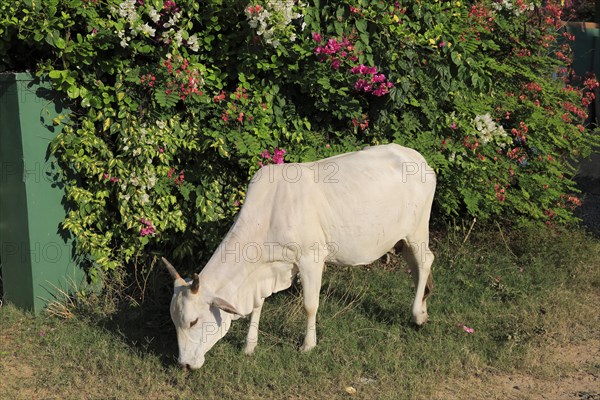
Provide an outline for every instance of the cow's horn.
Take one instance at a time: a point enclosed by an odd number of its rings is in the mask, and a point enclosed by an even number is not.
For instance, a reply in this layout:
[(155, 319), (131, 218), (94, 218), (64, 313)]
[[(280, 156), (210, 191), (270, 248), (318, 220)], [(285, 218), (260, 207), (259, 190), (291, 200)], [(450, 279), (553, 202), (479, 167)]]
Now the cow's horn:
[(199, 290), (199, 283), (200, 285), (199, 279), (199, 275), (196, 273), (194, 273), (193, 280), (191, 286), (191, 293), (193, 294), (197, 294)]
[(174, 280), (178, 280), (182, 278), (181, 277), (178, 272), (177, 272), (173, 266), (165, 257), (161, 257), (161, 259), (163, 263), (167, 269)]

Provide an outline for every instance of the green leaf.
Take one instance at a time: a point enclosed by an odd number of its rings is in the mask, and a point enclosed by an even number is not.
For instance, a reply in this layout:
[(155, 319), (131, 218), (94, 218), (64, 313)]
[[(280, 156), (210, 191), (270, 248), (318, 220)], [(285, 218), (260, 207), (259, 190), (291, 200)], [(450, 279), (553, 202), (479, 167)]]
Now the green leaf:
[(319, 78), (317, 82), (318, 83), (325, 89), (329, 89), (331, 87), (330, 83), (330, 79), (326, 76)]
[(355, 24), (357, 29), (360, 33), (366, 33), (367, 31), (367, 25), (368, 27), (367, 21), (363, 19), (358, 19)]
[(462, 59), (460, 53), (456, 52), (451, 52), (451, 59), (454, 64), (457, 65), (457, 66), (462, 64)]
[(49, 77), (53, 79), (57, 79), (61, 77), (64, 73), (64, 71), (58, 70), (51, 70), (48, 75), (49, 75)]
[(72, 99), (78, 98), (80, 94), (79, 88), (76, 86), (70, 86), (67, 90), (67, 95)]

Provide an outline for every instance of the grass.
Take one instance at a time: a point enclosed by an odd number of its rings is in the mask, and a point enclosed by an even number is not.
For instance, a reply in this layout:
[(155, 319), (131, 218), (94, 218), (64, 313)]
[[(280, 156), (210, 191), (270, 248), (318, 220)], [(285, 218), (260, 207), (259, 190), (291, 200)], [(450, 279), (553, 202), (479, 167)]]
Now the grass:
[[(552, 379), (568, 372), (558, 363), (549, 363), (546, 355), (559, 345), (598, 339), (600, 287), (600, 241), (580, 231), (552, 231), (529, 229), (507, 233), (495, 228), (481, 229), (476, 226), (464, 241), (469, 229), (453, 229), (433, 236), (435, 290), (429, 301), (430, 322), (419, 331), (410, 324), (409, 307), (414, 291), (404, 263), (393, 257), (391, 263), (358, 268), (328, 267), (325, 274), (318, 320), (319, 344), (310, 354), (297, 352), (302, 339), (305, 320), (298, 286), (268, 298), (264, 309), (258, 348), (251, 358), (242, 354), (248, 320), (235, 321), (229, 334), (208, 353), (206, 364), (199, 370), (188, 374), (176, 365), (176, 339), (168, 313), (171, 286), (163, 271), (149, 271), (144, 301), (119, 298), (114, 293), (79, 298), (56, 309), (64, 318), (47, 315), (35, 317), (6, 304), (0, 310), (0, 397), (15, 399), (186, 399), (190, 398), (221, 399), (335, 399), (358, 398), (397, 399), (428, 398), (443, 381), (511, 371)], [(598, 374), (600, 365), (591, 363), (589, 372)], [(474, 329), (472, 335), (464, 331), (463, 324)], [(349, 386), (357, 390), (350, 396)]]

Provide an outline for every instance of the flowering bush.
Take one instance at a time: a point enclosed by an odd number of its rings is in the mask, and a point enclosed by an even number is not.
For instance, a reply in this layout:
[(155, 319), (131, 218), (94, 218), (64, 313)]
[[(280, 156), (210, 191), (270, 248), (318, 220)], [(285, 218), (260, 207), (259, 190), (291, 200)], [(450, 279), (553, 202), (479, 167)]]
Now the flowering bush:
[(248, 5), (245, 9), (245, 13), (248, 19), (249, 26), (256, 30), (256, 34), (264, 40), (267, 44), (277, 48), (281, 43), (282, 38), (288, 39), (290, 42), (294, 42), (296, 38), (295, 28), (291, 25), (292, 20), (300, 18), (303, 15), (293, 10), (302, 6), (301, 4), (296, 7), (296, 1), (292, 0), (278, 1), (280, 0), (266, 0), (263, 5), (257, 3)]
[(111, 0), (49, 0), (43, 3), (20, 0), (0, 4), (0, 70), (32, 69), (66, 97), (72, 112), (69, 118), (57, 118), (54, 123), (65, 125), (51, 147), (63, 165), (69, 210), (64, 226), (77, 240), (78, 251), (91, 259), (91, 272), (108, 271), (158, 253), (173, 254), (175, 258), (208, 258), (243, 201), (248, 180), (263, 164), (309, 161), (374, 144), (394, 142), (420, 150), (439, 174), (435, 210), (437, 219), (473, 216), (513, 221), (535, 219), (551, 224), (573, 221), (573, 208), (580, 204), (572, 179), (571, 159), (588, 155), (595, 142), (585, 120), (598, 83), (594, 76), (576, 77), (569, 71), (572, 36), (561, 29), (562, 6), (555, 0), (399, 1), (334, 0), (326, 2), (271, 1)]

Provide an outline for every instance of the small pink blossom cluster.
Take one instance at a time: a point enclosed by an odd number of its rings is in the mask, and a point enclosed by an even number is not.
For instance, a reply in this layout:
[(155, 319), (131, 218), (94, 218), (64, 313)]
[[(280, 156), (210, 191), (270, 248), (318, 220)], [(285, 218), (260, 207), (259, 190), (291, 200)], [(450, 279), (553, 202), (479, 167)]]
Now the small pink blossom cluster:
[(355, 90), (362, 92), (369, 93), (379, 97), (389, 93), (390, 88), (393, 87), (393, 83), (387, 80), (386, 75), (377, 73), (377, 67), (368, 67), (362, 64), (354, 67), (350, 70), (351, 73), (364, 76), (365, 78), (359, 78), (355, 84)]
[(144, 218), (143, 219), (142, 217), (141, 222), (143, 226), (140, 230), (139, 235), (143, 237), (146, 236), (155, 234), (155, 229), (152, 223)]
[[(331, 62), (331, 67), (336, 70), (340, 69), (341, 61), (347, 57), (355, 63), (358, 58), (353, 54), (354, 50), (354, 45), (346, 38), (342, 37), (340, 41), (334, 38), (330, 38), (327, 43), (321, 46), (317, 46), (313, 52), (321, 57), (321, 61), (330, 60)], [(323, 39), (319, 33), (313, 32), (312, 37), (315, 42), (321, 43)]]
[(272, 155), (268, 150), (264, 150), (260, 155), (264, 159), (258, 163), (261, 167), (265, 165), (272, 164), (282, 164), (286, 161), (283, 160), (286, 153), (285, 149), (275, 148)]
[[(190, 95), (201, 95), (204, 93), (200, 89), (204, 83), (200, 72), (195, 68), (191, 67), (188, 60), (182, 57), (175, 57), (172, 59), (167, 58), (162, 62), (167, 72), (170, 76), (166, 79), (166, 88), (165, 92), (168, 96), (172, 93), (177, 93), (180, 99), (183, 101)], [(156, 80), (152, 80), (152, 85), (149, 86), (154, 86)]]
[(176, 1), (170, 0), (166, 0), (165, 2), (164, 0), (163, 6), (166, 11), (170, 13), (175, 13), (179, 12), (179, 8), (175, 2)]
[(167, 173), (167, 177), (174, 180), (175, 184), (180, 185), (182, 185), (185, 179), (184, 170), (181, 170), (178, 175), (175, 172), (175, 168), (171, 168)]
[(256, 4), (258, 5), (250, 5), (246, 8), (246, 12), (251, 15), (258, 15), (261, 11), (263, 9), (260, 5)]
[(106, 173), (103, 174), (103, 178), (104, 180), (108, 180), (113, 183), (120, 181), (118, 177), (110, 177), (110, 175)]

